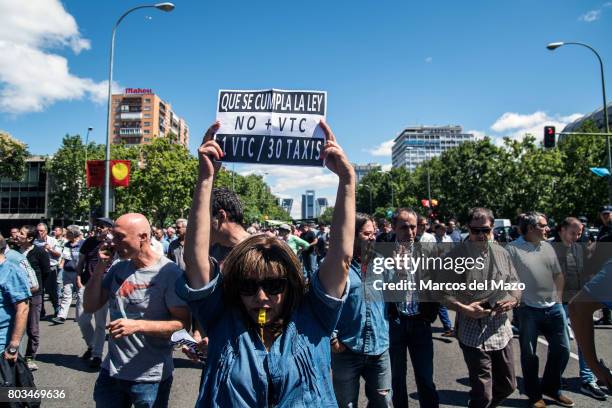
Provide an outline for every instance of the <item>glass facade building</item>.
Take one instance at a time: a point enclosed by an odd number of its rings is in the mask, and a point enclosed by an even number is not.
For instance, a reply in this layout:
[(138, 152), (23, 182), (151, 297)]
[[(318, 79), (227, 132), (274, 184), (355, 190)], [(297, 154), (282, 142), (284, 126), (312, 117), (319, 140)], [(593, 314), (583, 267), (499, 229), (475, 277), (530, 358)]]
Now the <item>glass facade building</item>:
[(473, 134), (463, 133), (462, 126), (449, 126), (427, 126), (409, 127), (405, 129), (395, 138), (392, 150), (392, 167), (396, 168), (401, 167), (405, 167), (411, 171), (415, 170), (418, 165), (424, 161), (440, 155), (445, 151), (458, 145), (465, 142), (474, 140)]

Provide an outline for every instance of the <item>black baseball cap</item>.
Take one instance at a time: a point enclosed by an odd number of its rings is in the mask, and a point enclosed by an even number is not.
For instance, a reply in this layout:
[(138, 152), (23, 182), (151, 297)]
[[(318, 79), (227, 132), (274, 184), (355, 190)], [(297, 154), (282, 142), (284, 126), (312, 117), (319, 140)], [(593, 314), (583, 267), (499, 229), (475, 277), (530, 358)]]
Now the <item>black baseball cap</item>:
[(606, 206), (602, 206), (599, 211), (600, 213), (604, 213), (608, 212), (608, 213), (612, 212), (612, 205), (604, 205)]
[(114, 223), (112, 219), (105, 217), (99, 217), (101, 218), (97, 218), (95, 222), (95, 225), (101, 225), (107, 227), (114, 227)]

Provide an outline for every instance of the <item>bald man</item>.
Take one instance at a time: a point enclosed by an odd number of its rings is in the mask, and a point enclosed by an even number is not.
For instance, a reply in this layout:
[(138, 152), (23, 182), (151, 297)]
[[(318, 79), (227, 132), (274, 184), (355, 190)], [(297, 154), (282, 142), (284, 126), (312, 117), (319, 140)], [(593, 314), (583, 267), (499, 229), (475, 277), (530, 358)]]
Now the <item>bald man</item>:
[[(105, 244), (100, 250), (98, 263), (85, 289), (84, 307), (87, 312), (93, 313), (108, 301), (111, 322), (107, 326), (109, 333), (109, 347), (94, 389), (94, 399), (98, 407), (133, 405), (140, 407), (167, 407), (173, 376), (172, 348), (169, 340), (172, 333), (188, 326), (189, 313), (185, 304), (176, 294), (174, 288), (175, 282), (182, 272), (177, 265), (155, 251), (151, 246), (151, 228), (147, 219), (141, 214), (132, 213), (121, 216), (114, 224), (112, 246)], [(104, 273), (113, 258), (112, 250), (122, 261), (115, 263)]]

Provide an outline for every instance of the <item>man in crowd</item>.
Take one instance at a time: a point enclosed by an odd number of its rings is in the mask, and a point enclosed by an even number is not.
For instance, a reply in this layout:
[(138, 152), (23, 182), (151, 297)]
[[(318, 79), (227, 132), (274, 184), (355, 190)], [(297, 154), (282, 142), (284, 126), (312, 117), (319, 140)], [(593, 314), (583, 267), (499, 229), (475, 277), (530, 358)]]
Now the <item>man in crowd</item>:
[[(459, 290), (447, 300), (451, 308), (457, 311), (457, 320), (456, 333), (468, 370), (471, 389), (469, 395), (468, 406), (472, 408), (484, 408), (497, 406), (516, 390), (516, 378), (515, 374), (512, 342), (513, 334), (508, 314), (519, 302), (520, 292), (506, 292), (498, 290), (486, 290), (468, 293)], [(468, 215), (468, 224), (469, 234), (467, 242), (451, 251), (449, 258), (483, 259), (484, 267), (479, 269), (475, 266), (461, 275), (453, 272), (449, 275), (457, 282), (468, 283), (474, 281), (482, 282), (492, 278), (509, 283), (518, 283), (518, 276), (507, 251), (492, 241), (493, 237), (494, 216), (491, 210), (484, 208), (472, 208)]]
[(74, 225), (68, 225), (66, 235), (67, 240), (64, 245), (62, 254), (63, 262), (63, 275), (62, 279), (63, 285), (62, 296), (60, 300), (60, 305), (57, 316), (51, 320), (56, 324), (63, 324), (67, 318), (69, 309), (73, 298), (73, 293), (79, 292), (76, 286), (77, 276), (77, 267), (80, 255), (80, 249), (83, 243), (82, 234), (78, 226)]
[(415, 240), (422, 243), (435, 243), (436, 239), (434, 235), (426, 231), (429, 227), (429, 223), (427, 218), (420, 215), (418, 217), (417, 232), (417, 236)]
[[(54, 310), (54, 315), (56, 315), (59, 308), (59, 295), (61, 288), (61, 281), (60, 266), (62, 248), (56, 239), (48, 235), (48, 229), (47, 225), (43, 223), (39, 223), (36, 228), (38, 234), (33, 244), (42, 248), (48, 253), (50, 261), (50, 271), (48, 275), (43, 277), (43, 297), (45, 292), (48, 295)], [(47, 315), (43, 303), (41, 311), (41, 319)]]
[(189, 313), (184, 302), (177, 296), (174, 289), (176, 280), (182, 273), (178, 266), (153, 250), (151, 245), (150, 224), (143, 214), (124, 214), (118, 218), (112, 230), (114, 249), (121, 260), (110, 266), (113, 255), (105, 252), (110, 250), (110, 244), (106, 243), (100, 248), (99, 261), (85, 289), (84, 310), (93, 314), (108, 302), (110, 314), (108, 352), (94, 388), (94, 399), (99, 407), (124, 406), (126, 400), (135, 406), (164, 407), (168, 405), (173, 370), (172, 349), (169, 339), (173, 332), (189, 327)]
[(376, 238), (376, 242), (394, 242), (395, 240), (391, 223), (387, 219), (383, 218), (379, 222), (378, 226), (379, 232)]
[(37, 230), (34, 226), (28, 225), (21, 228), (19, 236), (20, 252), (27, 257), (28, 262), (36, 274), (40, 289), (36, 292), (32, 293), (28, 315), (27, 331), (28, 339), (25, 357), (29, 369), (33, 371), (38, 369), (35, 360), (40, 341), (39, 328), (40, 319), (43, 301), (42, 276), (48, 276), (50, 273), (50, 263), (49, 254), (41, 247), (35, 246), (33, 243), (37, 235)]
[(234, 246), (250, 236), (243, 227), (243, 217), (242, 206), (239, 198), (235, 192), (223, 187), (213, 189), (212, 196), (211, 243), (211, 249), (210, 256), (214, 258), (221, 263)]
[[(581, 290), (585, 282), (585, 255), (583, 246), (577, 243), (581, 232), (581, 224), (579, 220), (573, 217), (567, 217), (557, 226), (558, 236), (554, 241), (553, 245), (559, 261), (564, 278), (563, 303), (567, 318), (568, 315), (567, 303)], [(593, 373), (586, 364), (583, 355), (578, 347), (579, 367), (579, 375), (581, 382), (580, 391), (596, 399), (602, 400), (606, 400), (606, 394), (598, 387), (595, 377)], [(571, 336), (572, 330), (571, 326), (567, 326)]]
[(31, 295), (29, 288), (30, 284), (21, 269), (13, 263), (7, 260), (4, 254), (9, 245), (2, 235), (0, 235), (0, 290), (2, 294), (2, 302), (0, 302), (0, 350), (3, 350), (3, 358), (11, 362), (15, 362), (17, 358), (21, 339), (25, 330), (27, 322), (29, 308), (28, 301)]
[(349, 292), (336, 327), (337, 335), (331, 339), (333, 353), (331, 363), (333, 374), (333, 382), (334, 390), (339, 407), (358, 407), (360, 376), (365, 379), (365, 391), (369, 407), (389, 407), (391, 402), (391, 366), (389, 358), (389, 326), (382, 292), (375, 289), (372, 283), (375, 276), (372, 269), (373, 253), (372, 245), (376, 238), (373, 219), (365, 214), (357, 213), (356, 218), (353, 257), (349, 270)]
[(304, 250), (310, 247), (310, 244), (304, 240), (292, 234), (291, 233), (291, 227), (287, 224), (281, 224), (278, 229), (279, 234), (279, 238), (285, 241), (293, 251), (297, 255), (300, 250)]
[(171, 226), (169, 226), (166, 231), (166, 240), (169, 242), (171, 242), (178, 238), (177, 237), (175, 229)]
[(114, 224), (112, 220), (108, 218), (97, 218), (94, 222), (94, 236), (86, 239), (81, 246), (79, 252), (79, 259), (76, 270), (77, 272), (76, 285), (78, 289), (76, 307), (76, 319), (87, 347), (86, 352), (80, 357), (84, 360), (89, 362), (90, 368), (99, 369), (102, 361), (102, 355), (105, 338), (106, 323), (108, 307), (105, 305), (101, 307), (93, 314), (84, 310), (83, 299), (85, 287), (93, 273), (99, 261), (99, 252), (101, 247), (105, 242), (110, 240), (112, 236), (110, 232)]
[(163, 255), (167, 256), (169, 247), (169, 242), (164, 235), (164, 230), (160, 227), (153, 227), (152, 231), (153, 233), (152, 242), (155, 244), (159, 244), (160, 247), (161, 245), (162, 253)]
[(328, 233), (325, 224), (319, 224), (319, 228), (316, 234), (317, 243), (316, 244), (316, 260), (318, 266), (322, 260), (325, 256), (327, 251), (328, 241)]
[[(521, 364), (524, 380), (525, 392), (532, 407), (538, 408), (547, 406), (542, 398), (544, 394), (561, 406), (570, 407), (574, 405), (573, 401), (561, 393), (561, 376), (568, 362), (570, 350), (566, 316), (561, 303), (564, 280), (562, 272), (553, 247), (545, 240), (549, 231), (546, 215), (536, 212), (530, 212), (524, 217), (520, 226), (522, 236), (507, 246), (520, 279), (526, 285), (521, 299), (523, 304), (519, 310), (519, 337), (521, 352)], [(544, 335), (549, 344), (548, 355), (542, 381), (538, 378), (539, 359), (536, 353), (539, 332)]]
[(177, 239), (173, 240), (169, 245), (168, 250), (168, 258), (177, 264), (181, 270), (185, 271), (185, 264), (183, 259), (185, 239), (186, 234), (187, 230), (187, 220), (182, 218), (176, 220), (176, 227)]
[(7, 240), (8, 247), (13, 250), (19, 251), (19, 228), (13, 226), (10, 230), (10, 235)]
[[(405, 302), (389, 304), (389, 320), (390, 352), (392, 376), (393, 406), (397, 408), (408, 407), (408, 392), (406, 382), (407, 360), (407, 349), (410, 355), (414, 371), (420, 405), (423, 408), (439, 406), (439, 397), (433, 379), (433, 342), (431, 324), (438, 312), (438, 304), (426, 303), (418, 303), (418, 299), (412, 298)], [(400, 208), (394, 214), (392, 220), (396, 239), (397, 253), (411, 257), (422, 256), (421, 249), (414, 246), (417, 230), (417, 215), (412, 209)], [(409, 291), (408, 295), (416, 295), (414, 291)], [(408, 272), (407, 277), (413, 275)]]
[(461, 239), (461, 234), (458, 228), (456, 228), (456, 222), (454, 219), (450, 219), (448, 223), (447, 231), (447, 235), (451, 238), (452, 242), (457, 243), (461, 242), (462, 238)]
[(302, 225), (302, 233), (300, 236), (301, 239), (309, 243), (310, 247), (306, 248), (302, 251), (301, 256), (302, 262), (306, 280), (308, 281), (317, 269), (316, 259), (315, 248), (317, 244), (317, 240), (316, 235), (312, 228), (313, 224), (307, 223)]
[(447, 227), (442, 223), (440, 223), (435, 225), (434, 230), (435, 234), (434, 235), (435, 238), (437, 243), (453, 243), (453, 241), (450, 236), (449, 237), (446, 233), (447, 231)]

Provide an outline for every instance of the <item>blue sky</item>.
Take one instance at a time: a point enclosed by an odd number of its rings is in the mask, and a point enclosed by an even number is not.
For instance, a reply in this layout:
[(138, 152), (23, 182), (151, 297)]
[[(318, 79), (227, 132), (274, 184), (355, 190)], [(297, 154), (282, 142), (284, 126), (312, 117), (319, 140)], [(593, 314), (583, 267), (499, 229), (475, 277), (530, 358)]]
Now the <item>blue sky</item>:
[[(328, 120), (352, 161), (390, 163), (389, 142), (406, 125), (458, 124), (479, 135), (522, 137), (526, 131), (540, 134), (543, 124), (562, 124), (602, 106), (597, 60), (584, 48), (567, 46), (550, 53), (544, 46), (551, 41), (583, 41), (597, 48), (608, 66), (606, 73), (612, 82), (612, 1), (406, 1), (322, 1), (296, 2), (280, 1), (217, 1), (175, 0), (176, 8), (171, 14), (149, 9), (136, 11), (123, 22), (118, 32), (114, 76), (119, 87), (150, 88), (172, 104), (177, 114), (185, 118), (191, 129), (190, 149), (194, 152), (203, 132), (214, 119), (217, 89), (260, 89), (267, 88), (327, 90), (328, 94)], [(105, 98), (110, 32), (115, 19), (126, 9), (144, 2), (129, 0), (86, 1), (28, 0), (24, 2), (0, 0), (0, 128), (28, 144), (32, 154), (52, 154), (58, 147), (64, 134), (85, 133), (88, 126), (93, 126), (92, 140), (104, 142)], [(304, 189), (313, 188), (333, 201), (335, 178), (327, 170), (239, 165), (237, 171), (262, 173), (276, 194), (298, 198)]]

